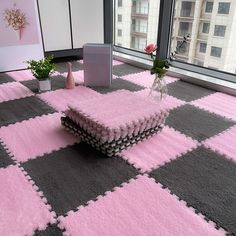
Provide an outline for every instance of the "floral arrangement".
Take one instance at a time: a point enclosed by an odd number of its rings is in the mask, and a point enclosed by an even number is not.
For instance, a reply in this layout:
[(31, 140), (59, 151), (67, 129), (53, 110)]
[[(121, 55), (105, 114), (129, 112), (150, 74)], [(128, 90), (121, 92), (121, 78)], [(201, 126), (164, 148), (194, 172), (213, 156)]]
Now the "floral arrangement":
[(151, 70), (151, 74), (155, 74), (155, 78), (153, 83), (151, 87), (149, 95), (151, 95), (155, 93), (153, 92), (158, 92), (157, 95), (162, 100), (165, 96), (167, 94), (167, 90), (166, 83), (163, 77), (165, 76), (167, 72), (170, 65), (170, 61), (176, 60), (175, 59), (175, 57), (179, 50), (188, 40), (190, 36), (189, 34), (185, 36), (184, 36), (182, 41), (181, 41), (180, 45), (177, 46), (175, 51), (171, 53), (170, 57), (166, 59), (157, 59), (156, 55), (153, 54), (157, 51), (157, 46), (153, 44), (150, 44), (145, 47), (144, 50), (151, 58), (153, 62), (153, 64)]
[(148, 44), (144, 49), (145, 52), (150, 55), (153, 62), (153, 65), (151, 69), (151, 74), (157, 74), (159, 78), (160, 78), (164, 77), (167, 72), (168, 67), (169, 69), (169, 64), (168, 60), (162, 60), (156, 59), (154, 54), (157, 50), (157, 46), (153, 44)]
[(20, 11), (20, 9), (16, 8), (16, 4), (14, 4), (12, 9), (6, 9), (4, 12), (4, 18), (3, 18), (5, 22), (6, 22), (8, 27), (10, 27), (15, 30), (19, 30), (25, 27), (26, 24), (28, 24), (26, 16), (23, 12)]

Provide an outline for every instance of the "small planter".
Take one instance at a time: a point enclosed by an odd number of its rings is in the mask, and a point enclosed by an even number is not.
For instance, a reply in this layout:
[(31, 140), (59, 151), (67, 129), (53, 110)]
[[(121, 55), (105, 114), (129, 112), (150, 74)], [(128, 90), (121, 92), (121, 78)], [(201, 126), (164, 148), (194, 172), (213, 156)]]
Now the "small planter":
[(51, 80), (49, 79), (45, 80), (41, 80), (37, 81), (39, 82), (39, 92), (46, 91), (52, 90), (51, 89)]

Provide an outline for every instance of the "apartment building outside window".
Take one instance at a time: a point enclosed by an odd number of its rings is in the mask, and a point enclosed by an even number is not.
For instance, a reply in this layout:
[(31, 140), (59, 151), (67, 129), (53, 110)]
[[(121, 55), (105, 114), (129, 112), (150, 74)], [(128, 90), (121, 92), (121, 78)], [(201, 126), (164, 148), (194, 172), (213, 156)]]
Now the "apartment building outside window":
[(205, 43), (200, 43), (199, 52), (202, 53), (206, 53), (207, 44)]
[(214, 34), (214, 36), (224, 37), (225, 35), (226, 30), (226, 26), (222, 25), (215, 25)]
[(191, 34), (191, 31), (192, 23), (188, 22), (180, 22), (179, 25), (179, 31), (178, 35), (181, 36), (186, 36), (187, 34)]
[(210, 1), (207, 1), (206, 3), (205, 12), (208, 13), (212, 13), (214, 2)]
[(210, 55), (214, 57), (219, 57), (220, 59), (222, 52), (222, 48), (213, 46), (211, 48), (211, 54)]
[(229, 14), (230, 8), (230, 4), (232, 3), (228, 2), (219, 2), (218, 10), (218, 14)]
[(123, 3), (122, 5), (122, 0), (118, 0), (118, 7), (122, 7)]
[(202, 29), (202, 33), (207, 34), (209, 33), (210, 25), (210, 23), (206, 22), (204, 22), (203, 25)]
[(117, 32), (118, 36), (120, 36), (121, 38), (122, 34), (122, 30), (120, 29), (119, 28)]
[(118, 14), (118, 22), (122, 22), (122, 15), (120, 14)]
[(194, 13), (194, 10), (195, 2), (191, 1), (182, 1), (182, 4), (180, 16), (183, 17), (193, 17)]

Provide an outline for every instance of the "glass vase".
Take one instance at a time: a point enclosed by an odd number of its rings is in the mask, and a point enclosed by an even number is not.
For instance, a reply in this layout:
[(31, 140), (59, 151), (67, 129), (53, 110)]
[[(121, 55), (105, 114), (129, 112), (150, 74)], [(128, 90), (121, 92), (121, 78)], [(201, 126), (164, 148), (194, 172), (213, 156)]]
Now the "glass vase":
[(161, 101), (165, 99), (167, 95), (168, 92), (166, 82), (165, 77), (159, 77), (158, 74), (155, 74), (155, 78), (152, 85), (150, 89), (149, 96), (153, 98), (154, 100)]

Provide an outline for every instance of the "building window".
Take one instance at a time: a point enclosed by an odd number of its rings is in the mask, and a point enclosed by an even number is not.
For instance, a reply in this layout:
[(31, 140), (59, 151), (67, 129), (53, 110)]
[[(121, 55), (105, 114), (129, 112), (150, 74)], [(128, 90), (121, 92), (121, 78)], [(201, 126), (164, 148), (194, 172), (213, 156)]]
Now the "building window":
[(228, 2), (220, 2), (218, 8), (218, 14), (229, 14), (230, 7), (230, 3)]
[(195, 3), (190, 1), (182, 1), (181, 14), (180, 12), (181, 17), (193, 17), (194, 11), (194, 9)]
[(207, 44), (205, 43), (200, 43), (199, 52), (202, 53), (206, 53)]
[(186, 36), (187, 34), (191, 34), (191, 23), (187, 22), (180, 22), (179, 25), (179, 30), (178, 35), (181, 36)]
[(122, 15), (120, 14), (118, 14), (118, 22), (122, 22)]
[(209, 1), (206, 2), (205, 12), (208, 13), (212, 13), (213, 7), (213, 2)]
[(118, 0), (118, 7), (122, 7), (122, 0)]
[(219, 57), (220, 58), (221, 57), (222, 49), (223, 48), (217, 47), (212, 46), (211, 49), (211, 54), (210, 55), (214, 57)]
[(214, 36), (218, 36), (223, 37), (225, 36), (226, 26), (222, 25), (215, 25), (214, 34)]
[(209, 33), (210, 23), (205, 23), (207, 22), (203, 23), (202, 33), (208, 34)]
[(118, 29), (118, 36), (122, 36), (122, 30), (120, 29)]

